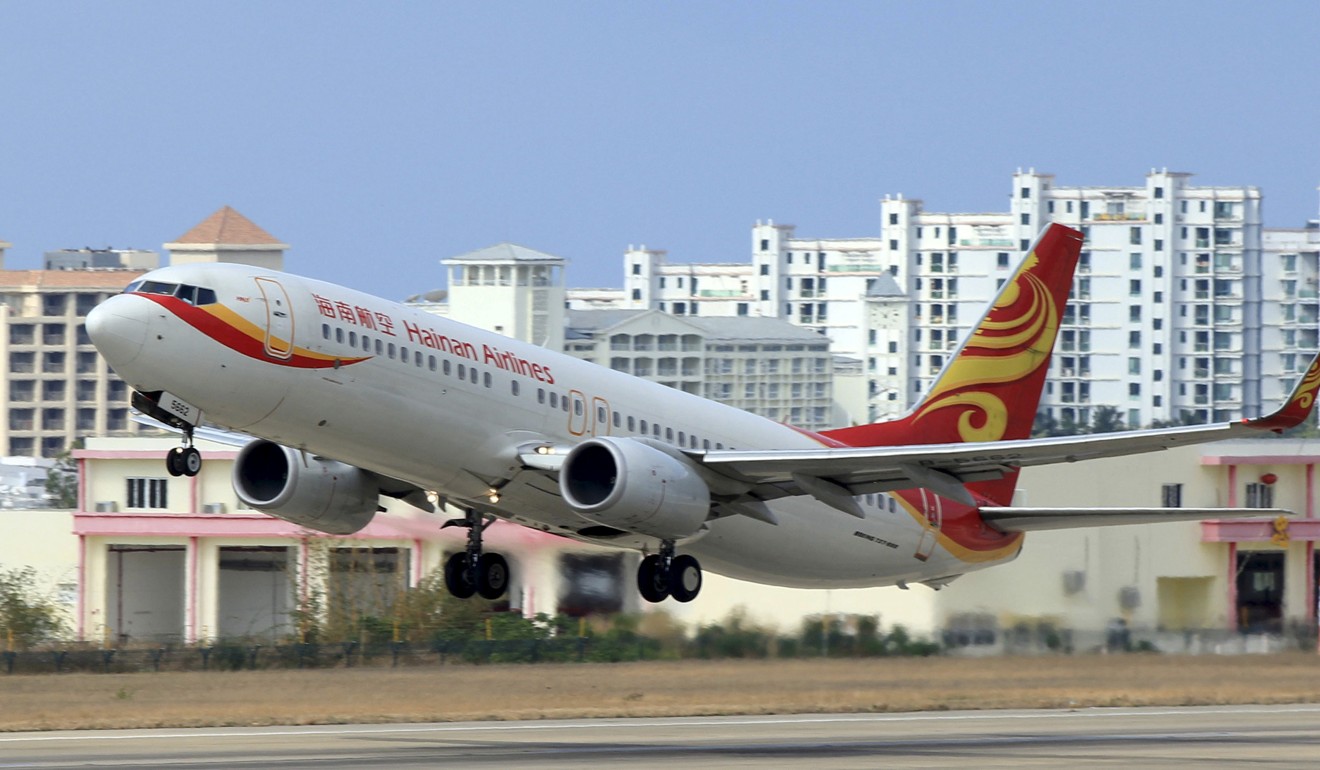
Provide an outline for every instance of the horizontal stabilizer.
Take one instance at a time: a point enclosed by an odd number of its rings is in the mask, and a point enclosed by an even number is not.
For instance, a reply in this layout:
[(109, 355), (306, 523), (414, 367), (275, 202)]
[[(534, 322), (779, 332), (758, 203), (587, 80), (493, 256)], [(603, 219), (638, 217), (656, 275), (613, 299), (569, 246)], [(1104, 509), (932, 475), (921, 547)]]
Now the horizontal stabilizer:
[(1022, 532), (1123, 525), (1233, 518), (1271, 518), (1294, 515), (1291, 511), (1279, 509), (1245, 508), (1052, 508), (984, 507), (980, 509), (983, 521), (1002, 532)]

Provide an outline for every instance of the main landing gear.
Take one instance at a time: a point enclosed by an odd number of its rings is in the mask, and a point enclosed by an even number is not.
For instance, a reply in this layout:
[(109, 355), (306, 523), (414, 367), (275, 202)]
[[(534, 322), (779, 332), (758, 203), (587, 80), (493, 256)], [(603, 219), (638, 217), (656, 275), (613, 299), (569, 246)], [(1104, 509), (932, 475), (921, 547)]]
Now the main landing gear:
[(444, 566), (444, 578), (446, 587), (454, 597), (465, 599), (477, 594), (488, 600), (496, 600), (503, 596), (507, 590), (509, 581), (509, 571), (506, 559), (499, 554), (483, 553), (482, 538), (485, 529), (493, 522), (493, 518), (487, 519), (477, 511), (469, 509), (463, 518), (449, 520), (441, 527), (458, 526), (468, 528), (467, 545), (465, 551), (451, 555)]
[(195, 476), (200, 472), (202, 465), (202, 458), (200, 452), (193, 445), (193, 430), (191, 426), (184, 428), (184, 446), (172, 448), (166, 455), (166, 466), (169, 474), (176, 477), (183, 476), (191, 477)]
[(673, 541), (662, 541), (659, 553), (646, 556), (639, 566), (637, 580), (639, 591), (647, 602), (658, 603), (670, 597), (684, 603), (692, 601), (699, 594), (702, 584), (702, 572), (697, 560), (688, 554), (676, 555)]

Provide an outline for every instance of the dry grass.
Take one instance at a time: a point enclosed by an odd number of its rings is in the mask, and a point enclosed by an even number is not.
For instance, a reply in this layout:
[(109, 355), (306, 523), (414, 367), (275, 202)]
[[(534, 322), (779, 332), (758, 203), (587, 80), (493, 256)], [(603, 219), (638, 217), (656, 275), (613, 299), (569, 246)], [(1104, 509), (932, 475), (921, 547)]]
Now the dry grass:
[(23, 675), (0, 677), (0, 730), (335, 723), (826, 712), (867, 712), (986, 708), (1222, 704), (1320, 701), (1320, 660), (1308, 653), (1278, 655), (1181, 657), (1149, 655), (968, 659), (953, 658), (628, 663), (483, 666), (453, 665), (421, 668), (114, 674)]

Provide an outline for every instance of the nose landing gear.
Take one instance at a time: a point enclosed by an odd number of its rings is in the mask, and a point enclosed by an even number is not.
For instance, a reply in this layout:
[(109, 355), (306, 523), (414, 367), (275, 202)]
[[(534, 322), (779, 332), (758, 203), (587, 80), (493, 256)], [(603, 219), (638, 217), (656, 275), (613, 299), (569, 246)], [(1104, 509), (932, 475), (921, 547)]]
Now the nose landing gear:
[(169, 393), (162, 391), (146, 392), (134, 391), (131, 398), (131, 405), (140, 412), (183, 433), (184, 437), (183, 446), (171, 449), (166, 455), (166, 468), (171, 476), (197, 476), (202, 466), (202, 458), (200, 453), (193, 445), (194, 428), (201, 422), (201, 411), (196, 407)]
[(184, 446), (172, 448), (166, 455), (166, 466), (169, 474), (176, 477), (183, 476), (192, 477), (198, 475), (202, 466), (202, 458), (200, 452), (193, 445), (193, 430), (190, 426), (184, 429)]

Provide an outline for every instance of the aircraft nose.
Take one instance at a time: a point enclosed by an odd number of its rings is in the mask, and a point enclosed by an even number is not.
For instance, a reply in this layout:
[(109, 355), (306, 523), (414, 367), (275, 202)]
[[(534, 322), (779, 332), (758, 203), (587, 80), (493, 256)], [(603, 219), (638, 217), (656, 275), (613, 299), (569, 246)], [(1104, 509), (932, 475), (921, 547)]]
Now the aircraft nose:
[(117, 295), (106, 300), (92, 309), (86, 318), (85, 324), (87, 332), (94, 345), (112, 367), (116, 369), (133, 361), (141, 353), (147, 334), (147, 326), (141, 299), (126, 295)]

